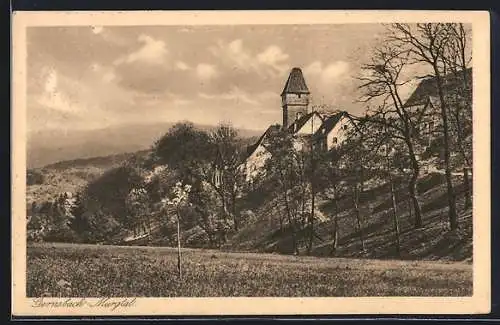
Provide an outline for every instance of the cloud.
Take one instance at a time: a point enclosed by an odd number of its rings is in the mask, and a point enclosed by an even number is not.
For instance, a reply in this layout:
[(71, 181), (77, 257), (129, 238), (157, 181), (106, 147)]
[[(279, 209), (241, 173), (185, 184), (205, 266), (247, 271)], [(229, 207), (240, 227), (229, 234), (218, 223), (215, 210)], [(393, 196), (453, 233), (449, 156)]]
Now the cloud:
[(42, 71), (43, 85), (43, 89), (41, 93), (36, 96), (36, 100), (37, 104), (47, 108), (47, 109), (65, 113), (79, 113), (81, 110), (81, 105), (79, 105), (73, 101), (71, 99), (67, 92), (61, 89), (59, 82), (59, 76), (58, 72), (54, 69), (49, 68)]
[(45, 91), (50, 94), (50, 93), (54, 93), (56, 91), (58, 80), (57, 72), (54, 70), (50, 70), (45, 80), (44, 87)]
[(337, 105), (344, 105), (349, 101), (345, 98), (354, 98), (353, 89), (353, 84), (354, 80), (351, 76), (355, 68), (345, 61), (340, 60), (325, 64), (320, 61), (314, 61), (303, 69), (304, 74), (310, 90), (313, 95), (318, 101), (324, 104)]
[(138, 36), (138, 41), (142, 44), (137, 50), (130, 53), (115, 60), (115, 65), (138, 62), (152, 64), (160, 65), (165, 64), (166, 59), (166, 55), (168, 52), (166, 45), (164, 41), (155, 39), (147, 34), (142, 34)]
[(97, 34), (101, 34), (103, 30), (103, 27), (101, 26), (91, 26), (91, 29), (92, 33)]
[(190, 100), (181, 98), (175, 98), (177, 99), (173, 99), (172, 102), (173, 104), (178, 106), (183, 105), (188, 105), (192, 103), (194, 101)]
[(274, 68), (279, 72), (283, 72), (287, 69), (287, 65), (283, 63), (289, 58), (289, 55), (283, 52), (281, 48), (275, 45), (271, 45), (262, 52), (257, 55), (257, 60), (261, 63), (269, 66)]
[(196, 69), (196, 73), (199, 78), (204, 81), (212, 79), (216, 77), (218, 73), (214, 65), (203, 63), (201, 63), (197, 65)]
[(322, 83), (329, 85), (339, 82), (339, 78), (345, 77), (349, 71), (350, 66), (348, 62), (342, 61), (337, 61), (324, 66), (323, 67), (323, 63), (319, 61), (315, 61), (303, 69), (305, 73), (310, 75), (314, 78), (319, 78)]
[(107, 83), (111, 82), (116, 79), (116, 76), (114, 72), (110, 71), (110, 72), (105, 73), (102, 78), (103, 78), (103, 81)]
[(100, 76), (101, 80), (105, 82), (105, 83), (109, 83), (116, 79), (116, 75), (114, 71), (113, 67), (104, 67), (103, 65), (94, 62), (89, 66), (91, 71), (99, 76)]
[(176, 69), (183, 71), (189, 70), (192, 68), (184, 62), (182, 61), (176, 61), (175, 66)]
[(226, 62), (230, 69), (235, 70), (240, 70), (244, 72), (248, 72), (252, 71), (261, 76), (266, 76), (279, 74), (283, 72), (288, 68), (286, 62), (290, 56), (283, 52), (281, 48), (275, 45), (270, 45), (262, 52), (255, 54), (245, 47), (243, 41), (240, 39), (236, 39), (228, 43), (220, 41), (216, 45), (209, 48), (209, 50), (216, 58), (222, 62)]
[(247, 50), (243, 48), (243, 41), (240, 39), (236, 39), (231, 42), (227, 45), (225, 49), (223, 44), (222, 46), (222, 50), (225, 50), (227, 55), (236, 67), (245, 71), (255, 67), (255, 61), (254, 63), (250, 54)]
[(178, 74), (174, 74), (173, 67), (167, 56), (169, 52), (164, 41), (157, 39), (145, 34), (140, 34), (137, 39), (141, 43), (139, 47), (127, 54), (119, 57), (112, 63), (115, 67), (113, 75), (109, 74), (107, 79), (117, 80), (120, 85), (133, 91), (138, 91), (150, 94), (155, 93), (161, 93), (173, 87), (177, 87), (175, 80), (180, 81)]

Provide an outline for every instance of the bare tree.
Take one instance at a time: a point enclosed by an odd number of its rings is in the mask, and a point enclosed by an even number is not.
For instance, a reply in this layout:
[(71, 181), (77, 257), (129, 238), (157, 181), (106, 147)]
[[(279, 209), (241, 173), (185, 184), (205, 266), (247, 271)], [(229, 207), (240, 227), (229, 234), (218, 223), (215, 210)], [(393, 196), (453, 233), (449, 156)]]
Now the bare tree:
[[(166, 213), (168, 210), (168, 206), (172, 207), (175, 211), (175, 216), (174, 218), (177, 225), (177, 265), (179, 278), (182, 282), (182, 272), (181, 249), (181, 231), (180, 227), (181, 221), (181, 210), (184, 206), (189, 204), (188, 197), (191, 189), (191, 185), (184, 185), (180, 182), (177, 182), (175, 186), (172, 190), (171, 197), (168, 197), (162, 200), (163, 208)], [(168, 216), (167, 217), (171, 218), (174, 216)]]
[(363, 92), (360, 100), (364, 102), (379, 102), (379, 105), (371, 109), (369, 113), (365, 118), (365, 128), (378, 129), (387, 136), (405, 144), (411, 164), (412, 174), (408, 183), (408, 189), (415, 213), (415, 228), (422, 228), (422, 218), (417, 189), (417, 182), (421, 168), (417, 155), (416, 140), (416, 124), (423, 118), (426, 108), (408, 110), (403, 101), (400, 88), (410, 81), (402, 78), (403, 69), (408, 66), (408, 51), (403, 51), (390, 43), (374, 50), (371, 63), (362, 66), (363, 76), (358, 78), (363, 82), (360, 87)]
[(464, 210), (472, 207), (471, 193), (469, 181), (469, 170), (472, 170), (471, 152), (472, 142), (472, 74), (469, 66), (472, 59), (471, 50), (469, 45), (470, 35), (462, 22), (447, 25), (450, 34), (450, 38), (445, 47), (443, 57), (445, 64), (445, 68), (453, 78), (445, 78), (445, 82), (451, 83), (447, 88), (446, 97), (450, 102), (451, 131), (455, 135), (456, 141), (456, 148), (462, 158), (463, 164)]
[(441, 119), (442, 121), (445, 171), (449, 212), (448, 213), (450, 228), (455, 230), (458, 226), (458, 220), (456, 208), (456, 195), (453, 186), (451, 169), (450, 148), (450, 131), (448, 117), (448, 103), (445, 96), (444, 77), (446, 73), (446, 64), (444, 57), (447, 45), (450, 43), (451, 34), (447, 24), (439, 23), (424, 23), (418, 24), (414, 27), (407, 24), (396, 23), (391, 26), (391, 35), (389, 39), (394, 45), (408, 53), (411, 57), (412, 63), (425, 64), (431, 68), (437, 90), (440, 107)]
[(287, 227), (291, 234), (293, 254), (299, 255), (299, 235), (304, 228), (305, 218), (309, 213), (307, 205), (310, 201), (310, 190), (309, 183), (305, 174), (306, 170), (307, 157), (305, 152), (294, 147), (294, 140), (290, 134), (284, 131), (273, 136), (270, 140), (269, 149), (272, 154), (271, 158), (265, 162), (266, 177), (272, 181), (279, 198), (277, 202), (283, 207)]
[[(232, 216), (233, 220), (234, 230), (238, 232), (239, 221), (237, 211), (236, 202), (241, 183), (243, 182), (243, 173), (237, 168), (241, 162), (241, 151), (243, 147), (240, 142), (237, 130), (230, 125), (222, 123), (210, 134), (210, 140), (214, 149), (214, 157), (212, 170), (206, 178), (208, 182), (212, 185), (220, 197), (224, 214)], [(217, 173), (217, 180), (210, 176), (213, 172)]]

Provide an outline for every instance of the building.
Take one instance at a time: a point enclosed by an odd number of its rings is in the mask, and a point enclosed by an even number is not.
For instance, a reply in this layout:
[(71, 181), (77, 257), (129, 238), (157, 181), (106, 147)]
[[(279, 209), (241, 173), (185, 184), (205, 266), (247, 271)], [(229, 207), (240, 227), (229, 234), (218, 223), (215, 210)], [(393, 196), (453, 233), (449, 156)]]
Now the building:
[(349, 133), (355, 125), (351, 116), (346, 111), (326, 112), (319, 112), (312, 109), (310, 97), (311, 95), (302, 72), (300, 68), (294, 67), (291, 71), (281, 94), (282, 112), (282, 124), (271, 125), (263, 134), (254, 145), (250, 147), (246, 158), (240, 167), (246, 176), (246, 180), (250, 182), (261, 173), (266, 160), (272, 155), (268, 149), (269, 139), (278, 132), (283, 131), (288, 132), (294, 136), (295, 142), (295, 147), (299, 150), (303, 149), (304, 144), (317, 146), (323, 150), (330, 150), (341, 144), (347, 138)]
[[(404, 104), (404, 106), (409, 113), (421, 114), (419, 121), (418, 130), (421, 136), (426, 139), (428, 148), (432, 142), (441, 135), (441, 131), (435, 132), (442, 128), (442, 123), (441, 110), (436, 77), (431, 77), (422, 80), (411, 94)], [(461, 118), (466, 119), (472, 119), (472, 111), (471, 107), (467, 108), (463, 104), (467, 102), (472, 103), (472, 68), (469, 68), (464, 71), (459, 71), (447, 74), (442, 78), (443, 92), (448, 104), (448, 120), (450, 124), (454, 126), (455, 117), (452, 112), (456, 109), (456, 105), (463, 106), (461, 110)], [(464, 139), (472, 136), (471, 122), (469, 128), (466, 122), (460, 131), (463, 135)]]

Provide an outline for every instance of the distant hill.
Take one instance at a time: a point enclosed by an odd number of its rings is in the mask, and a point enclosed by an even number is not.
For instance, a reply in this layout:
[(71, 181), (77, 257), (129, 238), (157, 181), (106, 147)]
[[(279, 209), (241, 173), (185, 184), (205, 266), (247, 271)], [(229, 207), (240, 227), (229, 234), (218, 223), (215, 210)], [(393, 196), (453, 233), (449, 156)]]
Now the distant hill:
[(47, 165), (43, 167), (44, 171), (49, 169), (62, 171), (71, 168), (95, 167), (99, 168), (106, 169), (110, 168), (136, 155), (144, 155), (148, 154), (151, 150), (142, 150), (134, 153), (127, 152), (127, 153), (116, 154), (112, 155), (95, 157), (85, 158), (80, 158), (72, 160), (66, 160)]
[[(90, 181), (95, 179), (101, 175), (107, 170), (117, 166), (134, 156), (143, 157), (149, 154), (149, 149), (132, 153), (125, 153), (105, 156), (67, 160), (47, 165), (41, 168), (28, 169), (27, 203), (29, 204), (33, 201), (41, 202), (55, 197), (55, 196), (64, 192), (70, 192), (74, 193), (83, 187)], [(39, 177), (33, 177), (34, 174)]]
[[(65, 137), (62, 131), (48, 131), (40, 133), (29, 141), (28, 156), (27, 203), (44, 201), (64, 192), (76, 192), (88, 183), (101, 175), (107, 170), (117, 166), (134, 156), (143, 157), (150, 153), (150, 148), (156, 139), (160, 138), (173, 124), (166, 124), (144, 126), (138, 125), (90, 131), (76, 131)], [(254, 143), (260, 135), (260, 131), (248, 130), (238, 130), (243, 140), (244, 145), (248, 146)], [(198, 128), (209, 130), (214, 128), (214, 126), (197, 125)]]
[[(39, 168), (56, 162), (96, 157), (101, 157), (125, 153), (145, 150), (149, 149), (154, 142), (167, 132), (173, 123), (162, 123), (152, 124), (130, 124), (94, 130), (76, 130), (69, 132), (62, 130), (48, 130), (33, 132), (28, 135), (27, 148), (27, 168)], [(259, 136), (263, 131), (239, 129), (239, 134), (245, 138)], [(216, 126), (206, 125), (196, 125), (199, 129), (210, 130)]]

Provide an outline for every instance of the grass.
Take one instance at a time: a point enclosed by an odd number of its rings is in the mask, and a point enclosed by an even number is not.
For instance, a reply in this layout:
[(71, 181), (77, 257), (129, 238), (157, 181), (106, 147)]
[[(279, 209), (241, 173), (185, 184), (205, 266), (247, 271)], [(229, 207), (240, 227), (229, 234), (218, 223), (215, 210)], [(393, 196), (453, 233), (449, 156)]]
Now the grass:
[[(245, 253), (232, 253), (207, 250), (183, 249), (183, 281), (179, 280), (176, 268), (176, 250), (171, 248), (106, 246), (63, 244), (29, 244), (27, 252), (27, 297), (36, 297), (41, 295), (83, 297), (108, 297), (127, 296), (150, 297), (170, 297), (279, 296), (283, 297), (316, 296), (470, 296), (472, 292), (472, 266), (468, 264), (421, 261), (378, 260), (334, 258), (300, 257), (271, 254)], [(65, 280), (70, 283), (65, 292), (61, 287)]]

